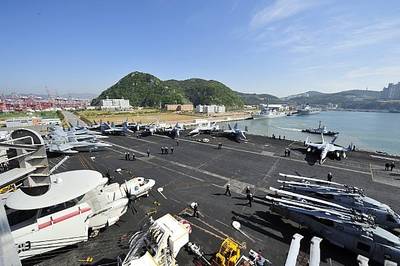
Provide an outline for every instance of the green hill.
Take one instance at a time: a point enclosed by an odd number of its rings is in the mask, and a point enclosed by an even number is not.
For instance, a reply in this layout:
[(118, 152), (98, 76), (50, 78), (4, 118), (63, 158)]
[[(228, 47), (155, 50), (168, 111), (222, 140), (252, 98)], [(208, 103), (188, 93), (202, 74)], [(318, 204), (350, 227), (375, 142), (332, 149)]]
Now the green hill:
[(323, 93), (312, 91), (300, 94), (289, 96), (281, 99), (291, 104), (295, 104), (297, 105), (301, 104), (326, 105), (330, 103), (337, 104), (339, 108), (349, 109), (370, 110), (400, 110), (400, 101), (392, 100), (387, 100), (381, 99), (381, 91), (361, 90), (349, 90), (335, 93)]
[(202, 104), (221, 104), (227, 107), (242, 107), (243, 101), (231, 89), (218, 81), (198, 79), (190, 79), (181, 81), (175, 80), (171, 80), (163, 81), (150, 74), (138, 72), (134, 72), (125, 76), (115, 84), (104, 91), (96, 98), (92, 102), (93, 105), (98, 105), (101, 99), (110, 98), (122, 98), (129, 99), (132, 106), (157, 107), (166, 104), (179, 103), (181, 104), (191, 102), (195, 105)]
[(256, 105), (269, 103), (273, 104), (276, 103), (280, 103), (283, 101), (282, 100), (275, 96), (268, 94), (245, 93), (237, 92), (236, 92), (237, 95), (242, 98), (242, 99), (246, 105)]
[(165, 81), (165, 84), (172, 87), (176, 87), (185, 92), (186, 97), (195, 105), (202, 104), (213, 104), (224, 105), (228, 107), (239, 107), (243, 105), (243, 102), (241, 98), (237, 96), (235, 92), (228, 87), (222, 83), (217, 81), (211, 80), (206, 80), (195, 78), (191, 79), (185, 80), (182, 81), (172, 80)]
[(281, 99), (290, 103), (303, 104), (307, 103), (312, 104), (326, 104), (331, 103), (336, 104), (340, 104), (352, 102), (369, 101), (378, 99), (380, 93), (379, 91), (357, 90), (350, 90), (334, 93), (323, 93), (312, 91), (300, 94), (289, 96)]

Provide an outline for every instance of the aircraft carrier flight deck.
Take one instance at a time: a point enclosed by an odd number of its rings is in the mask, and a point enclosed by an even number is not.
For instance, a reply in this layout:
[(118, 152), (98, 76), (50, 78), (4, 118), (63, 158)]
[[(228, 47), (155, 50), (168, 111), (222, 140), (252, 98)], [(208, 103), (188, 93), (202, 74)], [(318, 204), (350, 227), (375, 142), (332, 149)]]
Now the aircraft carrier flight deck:
[[(129, 249), (128, 243), (129, 237), (143, 225), (150, 216), (157, 218), (167, 213), (186, 219), (191, 225), (190, 241), (200, 245), (207, 258), (216, 252), (224, 239), (229, 236), (248, 249), (258, 250), (274, 265), (284, 265), (293, 234), (299, 233), (306, 237), (302, 241), (298, 262), (302, 265), (307, 265), (310, 239), (314, 236), (307, 230), (295, 228), (288, 222), (283, 222), (280, 216), (268, 213), (269, 205), (265, 198), (270, 186), (278, 188), (279, 173), (312, 177), (326, 180), (327, 173), (332, 172), (333, 181), (363, 188), (367, 195), (391, 206), (395, 211), (399, 213), (400, 173), (397, 168), (392, 172), (383, 170), (387, 157), (365, 152), (350, 152), (347, 158), (341, 160), (329, 159), (322, 165), (306, 155), (303, 143), (250, 135), (247, 142), (239, 143), (220, 137), (213, 138), (208, 135), (201, 135), (194, 137), (181, 137), (177, 140), (161, 135), (140, 137), (131, 134), (127, 136), (111, 136), (105, 141), (114, 145), (104, 151), (80, 153), (70, 156), (55, 172), (60, 172), (68, 170), (91, 169), (110, 174), (114, 181), (121, 183), (132, 176), (141, 176), (155, 180), (156, 184), (149, 196), (135, 201), (128, 212), (114, 225), (103, 230), (100, 234), (86, 242), (59, 250), (56, 256), (43, 255), (23, 262), (24, 264), (47, 265), (80, 265), (79, 260), (91, 256), (94, 260), (91, 265), (117, 265), (116, 258), (127, 253)], [(321, 245), (321, 265), (356, 265), (356, 255), (322, 240)], [(183, 249), (177, 257), (178, 265), (194, 265), (193, 256)], [(248, 185), (255, 197), (252, 207), (248, 206), (245, 191)], [(192, 217), (191, 202), (198, 202), (199, 217)], [(229, 182), (232, 193), (231, 197), (224, 195), (225, 187)], [(174, 148), (174, 153), (162, 154), (161, 147)], [(64, 156), (49, 159), (51, 166), (56, 165)], [(241, 222), (241, 232), (232, 227), (233, 220)], [(128, 161), (124, 158), (126, 152), (134, 153), (136, 158)], [(284, 151), (289, 146), (291, 150), (290, 157), (284, 157)], [(156, 191), (159, 186), (163, 188), (162, 194)], [(210, 142), (199, 142), (206, 137)], [(218, 143), (222, 143), (222, 148), (218, 149)]]

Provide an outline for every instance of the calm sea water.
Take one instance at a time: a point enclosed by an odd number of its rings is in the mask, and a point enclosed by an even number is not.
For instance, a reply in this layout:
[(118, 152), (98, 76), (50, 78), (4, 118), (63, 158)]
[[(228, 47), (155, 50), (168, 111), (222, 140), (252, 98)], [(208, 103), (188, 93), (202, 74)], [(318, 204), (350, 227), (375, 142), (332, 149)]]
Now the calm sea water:
[(288, 139), (304, 141), (308, 135), (314, 141), (321, 141), (321, 136), (313, 134), (301, 133), (301, 129), (318, 127), (318, 122), (322, 121), (322, 125), (326, 125), (328, 130), (336, 131), (340, 132), (339, 136), (335, 143), (345, 146), (352, 144), (356, 145), (356, 148), (373, 151), (384, 151), (393, 154), (400, 154), (400, 113), (353, 112), (339, 111), (329, 111), (311, 115), (286, 117), (270, 119), (247, 120), (238, 122), (238, 124), (243, 130), (246, 125), (250, 134), (270, 136), (274, 134), (278, 137), (279, 135), (284, 136)]

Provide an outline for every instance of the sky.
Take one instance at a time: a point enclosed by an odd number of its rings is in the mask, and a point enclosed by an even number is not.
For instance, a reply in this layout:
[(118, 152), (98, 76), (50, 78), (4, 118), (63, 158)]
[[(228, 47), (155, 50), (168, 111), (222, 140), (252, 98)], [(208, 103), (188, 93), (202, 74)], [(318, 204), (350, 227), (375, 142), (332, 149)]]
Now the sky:
[(99, 93), (130, 72), (139, 71), (150, 73), (163, 80), (197, 78), (219, 80), (236, 91), (256, 93), (268, 93), (279, 96), (285, 96), (312, 90), (327, 92), (356, 89), (380, 90), (390, 82), (397, 83), (400, 78), (400, 2), (396, 0), (354, 0), (350, 1), (330, 0), (267, 0), (263, 1), (235, 0), (155, 0), (151, 1), (55, 0), (0, 0), (0, 92), (49, 93)]

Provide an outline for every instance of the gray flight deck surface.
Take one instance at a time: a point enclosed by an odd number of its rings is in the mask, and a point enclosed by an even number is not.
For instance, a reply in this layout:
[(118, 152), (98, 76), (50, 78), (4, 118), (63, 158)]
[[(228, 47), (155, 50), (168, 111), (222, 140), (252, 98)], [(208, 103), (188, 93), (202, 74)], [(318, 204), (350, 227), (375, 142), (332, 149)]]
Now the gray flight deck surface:
[[(179, 139), (179, 147), (176, 141), (165, 136), (156, 135), (139, 138), (132, 136), (111, 136), (107, 141), (115, 145), (106, 151), (90, 153), (80, 153), (70, 157), (56, 172), (79, 169), (95, 169), (105, 174), (108, 168), (115, 181), (121, 182), (133, 175), (155, 179), (157, 184), (148, 198), (142, 198), (134, 203), (137, 213), (128, 211), (117, 224), (106, 229), (88, 242), (64, 249), (57, 256), (48, 258), (42, 261), (38, 257), (31, 261), (40, 265), (80, 265), (79, 259), (92, 256), (96, 265), (114, 265), (116, 256), (128, 253), (128, 238), (138, 230), (147, 218), (146, 213), (152, 213), (155, 219), (168, 212), (188, 220), (192, 225), (193, 231), (189, 240), (200, 245), (206, 254), (211, 254), (217, 251), (224, 238), (230, 236), (247, 247), (242, 253), (246, 255), (249, 249), (261, 250), (263, 255), (275, 265), (284, 265), (292, 235), (297, 232), (305, 236), (301, 243), (301, 251), (298, 260), (301, 266), (307, 264), (311, 236), (306, 229), (299, 230), (281, 221), (279, 217), (268, 213), (268, 205), (263, 199), (271, 185), (277, 187), (278, 172), (326, 179), (328, 172), (332, 172), (334, 181), (364, 188), (366, 194), (390, 205), (395, 211), (399, 211), (400, 175), (398, 169), (391, 173), (383, 170), (387, 159), (373, 158), (366, 152), (353, 152), (348, 154), (348, 158), (340, 161), (329, 159), (321, 166), (312, 158), (305, 160), (306, 156), (302, 143), (250, 135), (248, 143), (237, 143), (224, 138), (212, 138), (206, 135), (198, 136), (193, 138), (185, 137)], [(321, 246), (321, 265), (356, 265), (356, 255), (322, 241)], [(178, 256), (178, 265), (193, 265), (193, 257), (182, 249)], [(256, 196), (252, 208), (248, 207), (244, 191), (248, 184)], [(191, 217), (190, 204), (194, 201), (199, 203), (200, 218)], [(232, 220), (240, 221), (244, 235), (231, 227)], [(124, 155), (127, 151), (135, 153), (137, 159), (133, 161), (124, 161)], [(174, 147), (174, 154), (161, 154), (161, 146)], [(227, 182), (231, 184), (232, 197), (223, 196)], [(284, 157), (284, 149), (289, 146), (292, 150), (290, 158)], [(201, 143), (194, 140), (209, 137), (210, 143)], [(55, 165), (62, 157), (51, 159), (51, 164)], [(157, 187), (163, 187), (164, 198), (157, 191)], [(124, 169), (120, 174), (114, 171), (118, 168)], [(219, 142), (223, 144), (221, 149), (216, 149)], [(151, 153), (149, 158), (146, 153), (149, 148)], [(159, 207), (153, 202), (160, 202)]]

